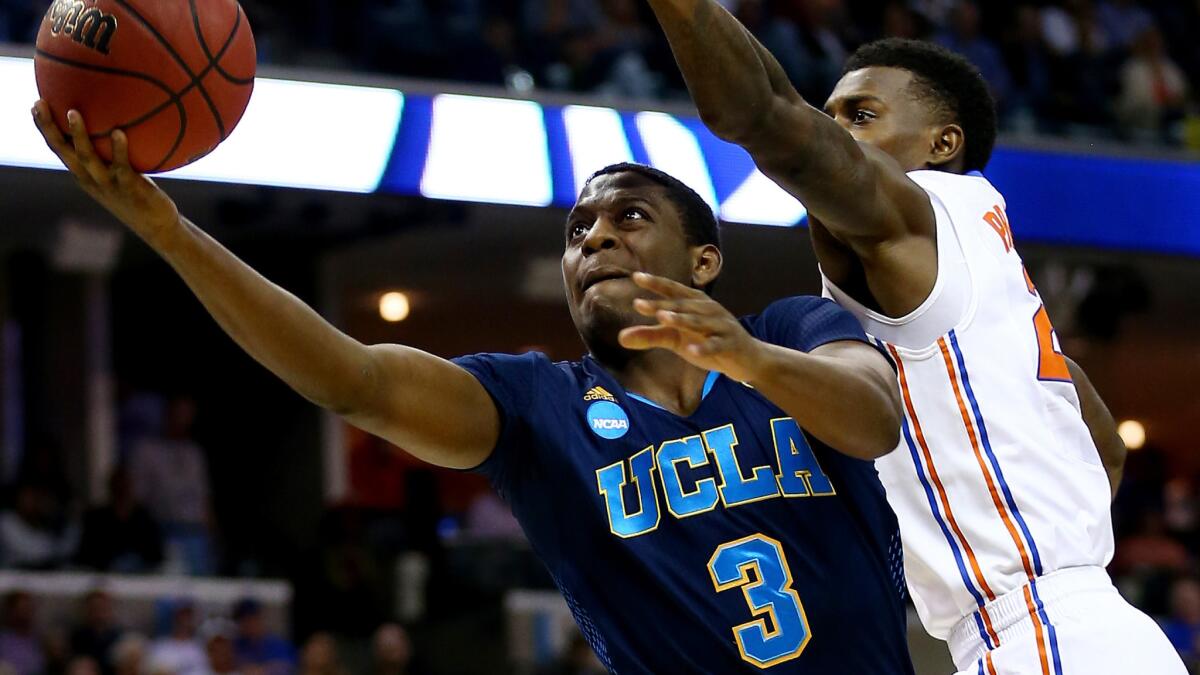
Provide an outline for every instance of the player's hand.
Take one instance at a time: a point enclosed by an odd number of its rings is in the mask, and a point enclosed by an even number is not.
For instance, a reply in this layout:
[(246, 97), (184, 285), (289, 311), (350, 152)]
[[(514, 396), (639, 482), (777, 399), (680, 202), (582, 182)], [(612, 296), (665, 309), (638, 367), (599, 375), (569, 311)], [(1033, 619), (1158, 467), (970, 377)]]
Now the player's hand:
[(95, 151), (81, 113), (74, 110), (68, 112), (70, 138), (65, 138), (52, 118), (47, 102), (39, 100), (32, 110), (34, 121), (50, 149), (62, 160), (82, 189), (151, 245), (162, 235), (178, 225), (180, 221), (178, 209), (172, 199), (148, 178), (136, 172), (129, 163), (127, 138), (122, 130), (112, 132), (113, 162), (107, 166)]
[(733, 379), (744, 382), (752, 379), (762, 343), (753, 337), (729, 311), (701, 290), (690, 288), (672, 280), (643, 273), (635, 273), (632, 278), (637, 285), (658, 295), (661, 299), (635, 299), (634, 308), (639, 314), (657, 319), (658, 325), (629, 327), (619, 333), (619, 342), (624, 348), (636, 350), (665, 349), (673, 352), (697, 367), (720, 372)]

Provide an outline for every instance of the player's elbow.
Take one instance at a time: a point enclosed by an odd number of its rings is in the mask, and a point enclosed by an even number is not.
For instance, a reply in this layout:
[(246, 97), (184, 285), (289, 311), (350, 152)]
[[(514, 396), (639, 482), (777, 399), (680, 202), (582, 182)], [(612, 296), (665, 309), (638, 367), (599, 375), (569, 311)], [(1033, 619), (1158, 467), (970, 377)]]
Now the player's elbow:
[(712, 133), (722, 140), (748, 149), (768, 144), (771, 135), (778, 133), (778, 125), (772, 124), (776, 106), (786, 104), (775, 95), (764, 97), (760, 100), (736, 106), (723, 106), (719, 109), (700, 109), (700, 116), (703, 122)]

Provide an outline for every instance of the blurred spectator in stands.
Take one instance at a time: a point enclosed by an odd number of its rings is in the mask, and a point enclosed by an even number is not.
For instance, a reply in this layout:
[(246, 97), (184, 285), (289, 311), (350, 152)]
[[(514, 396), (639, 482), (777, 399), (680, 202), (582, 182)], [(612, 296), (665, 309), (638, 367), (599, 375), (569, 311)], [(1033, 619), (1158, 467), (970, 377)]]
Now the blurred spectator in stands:
[(1063, 7), (1049, 6), (1042, 9), (1042, 34), (1051, 56), (1053, 90), (1056, 96), (1049, 114), (1059, 127), (1068, 131), (1082, 130), (1083, 126), (1108, 126), (1112, 120), (1110, 102), (1113, 80), (1110, 50), (1112, 40), (1098, 20), (1093, 0), (1065, 0)]
[(444, 74), (444, 53), (428, 3), (423, 0), (370, 0), (364, 4), (363, 19), (358, 26), (360, 38), (358, 44), (360, 62), (369, 69), (420, 77), (438, 77)]
[(1200, 579), (1193, 577), (1184, 577), (1177, 580), (1171, 588), (1170, 599), (1171, 614), (1163, 623), (1163, 628), (1172, 643), (1192, 669), (1200, 665)]
[(1113, 46), (1120, 49), (1129, 49), (1141, 33), (1152, 26), (1154, 22), (1153, 16), (1145, 8), (1141, 6), (1139, 0), (1108, 0), (1101, 3), (1097, 10), (1097, 18), (1104, 31), (1111, 38)]
[(130, 472), (135, 497), (148, 508), (163, 530), (170, 566), (181, 567), (184, 572), (196, 575), (209, 574), (213, 572), (211, 534), (211, 503), (207, 463), (204, 451), (190, 435), (196, 414), (195, 402), (188, 396), (179, 396), (171, 400), (167, 409), (164, 432), (161, 437), (144, 439), (134, 447), (130, 461)]
[(27, 569), (52, 569), (58, 567), (71, 558), (78, 543), (79, 530), (77, 525), (64, 517), (52, 493), (40, 484), (25, 482), (15, 488), (14, 503), (11, 509), (0, 512), (0, 566)]
[(240, 675), (233, 641), (236, 633), (236, 629), (233, 623), (227, 619), (217, 618), (205, 622), (200, 631), (203, 639), (208, 660), (208, 666), (212, 675)]
[(1110, 568), (1115, 575), (1151, 572), (1168, 572), (1181, 573), (1187, 570), (1190, 560), (1187, 549), (1179, 542), (1169, 536), (1166, 531), (1162, 513), (1151, 508), (1142, 515), (1141, 526), (1139, 530), (1117, 542), (1116, 552)]
[(5, 595), (3, 606), (3, 627), (0, 631), (0, 662), (9, 665), (16, 675), (41, 675), (45, 665), (42, 641), (35, 630), (35, 602), (33, 596), (26, 591), (14, 590)]
[(299, 670), (297, 671), (299, 675), (346, 675), (346, 669), (341, 665), (338, 655), (337, 645), (332, 635), (325, 632), (319, 632), (312, 635), (305, 643), (301, 653)]
[(765, 0), (723, 0), (726, 9), (736, 16), (775, 57), (793, 83), (803, 83), (808, 75), (805, 71), (807, 56), (802, 47), (799, 30), (793, 22), (785, 17), (774, 15)]
[(206, 675), (208, 671), (208, 658), (197, 637), (197, 619), (195, 606), (190, 599), (183, 599), (175, 602), (171, 612), (170, 633), (154, 641), (149, 650), (149, 661), (152, 669), (168, 670), (173, 675)]
[(981, 33), (982, 25), (980, 7), (972, 0), (961, 0), (951, 13), (949, 25), (946, 30), (938, 34), (935, 41), (945, 47), (964, 56), (978, 68), (987, 82), (999, 109), (1003, 111), (1008, 104), (1011, 85), (1011, 79), (1000, 51), (992, 41)]
[(1187, 91), (1187, 82), (1181, 69), (1166, 53), (1161, 34), (1156, 26), (1151, 25), (1140, 33), (1133, 44), (1132, 54), (1120, 69), (1120, 95), (1116, 105), (1118, 117), (1125, 130), (1137, 136), (1150, 137), (1159, 136), (1168, 122), (1182, 117)]
[(70, 660), (66, 668), (66, 675), (101, 675), (100, 667), (95, 659), (89, 656), (76, 656)]
[(925, 33), (925, 19), (912, 10), (906, 2), (892, 1), (885, 6), (881, 23), (881, 38), (893, 37), (909, 39), (920, 39)]
[(413, 658), (412, 646), (408, 634), (403, 627), (395, 623), (385, 623), (375, 631), (372, 642), (372, 650), (373, 664), (372, 675), (414, 675), (411, 665)]
[(788, 10), (787, 16), (794, 22), (800, 32), (805, 61), (802, 67), (803, 76), (795, 85), (806, 100), (818, 106), (822, 105), (841, 75), (843, 66), (849, 54), (849, 49), (862, 41), (855, 26), (851, 25), (843, 0), (797, 0), (779, 8), (781, 12)]
[(233, 611), (233, 618), (237, 626), (234, 647), (239, 668), (255, 667), (267, 675), (287, 675), (295, 671), (297, 660), (296, 650), (288, 640), (269, 632), (261, 604), (252, 598), (244, 598), (237, 603)]
[(1006, 64), (1012, 79), (1012, 86), (1009, 103), (1009, 121), (1020, 131), (1033, 131), (1036, 126), (1036, 118), (1044, 115), (1051, 95), (1051, 67), (1047, 50), (1042, 35), (1041, 17), (1037, 8), (1030, 4), (1021, 4), (1015, 8), (1014, 15), (1015, 27), (1006, 33), (1004, 51)]
[(147, 656), (148, 646), (145, 637), (136, 633), (126, 632), (111, 649), (108, 660), (112, 665), (114, 675), (146, 675), (148, 668), (148, 661)]
[(129, 471), (124, 467), (119, 467), (113, 471), (109, 481), (109, 503), (86, 511), (83, 519), (82, 536), (77, 559), (80, 564), (91, 569), (120, 573), (143, 573), (152, 571), (160, 565), (163, 557), (161, 533), (148, 509), (136, 500)]
[(1194, 482), (1184, 477), (1174, 477), (1167, 482), (1163, 490), (1163, 505), (1164, 521), (1170, 534), (1190, 548), (1189, 552), (1194, 556), (1200, 553), (1200, 495), (1196, 491)]
[(596, 656), (594, 652), (580, 633), (574, 632), (564, 651), (556, 661), (548, 667), (539, 670), (537, 675), (603, 675), (607, 672)]
[(98, 588), (91, 591), (86, 595), (82, 603), (82, 622), (73, 629), (70, 638), (70, 647), (73, 654), (92, 657), (104, 675), (111, 675), (114, 669), (110, 658), (114, 647), (120, 639), (123, 631), (116, 622), (112, 597), (107, 591)]

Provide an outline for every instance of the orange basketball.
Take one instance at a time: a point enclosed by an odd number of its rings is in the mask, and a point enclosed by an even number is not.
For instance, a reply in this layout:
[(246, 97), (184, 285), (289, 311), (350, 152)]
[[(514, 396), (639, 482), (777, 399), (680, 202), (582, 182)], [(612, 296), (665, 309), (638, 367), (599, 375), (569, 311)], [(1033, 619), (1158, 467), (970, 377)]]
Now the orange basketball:
[(77, 108), (83, 115), (98, 152), (107, 161), (111, 160), (111, 131), (121, 128), (128, 135), (132, 168), (143, 173), (163, 172), (191, 163), (212, 151), (235, 128), (250, 100), (256, 67), (255, 42), (247, 19), (236, 0), (55, 0), (42, 22), (36, 42), (35, 70), (38, 91), (47, 102), (60, 129), (67, 130), (66, 111)]

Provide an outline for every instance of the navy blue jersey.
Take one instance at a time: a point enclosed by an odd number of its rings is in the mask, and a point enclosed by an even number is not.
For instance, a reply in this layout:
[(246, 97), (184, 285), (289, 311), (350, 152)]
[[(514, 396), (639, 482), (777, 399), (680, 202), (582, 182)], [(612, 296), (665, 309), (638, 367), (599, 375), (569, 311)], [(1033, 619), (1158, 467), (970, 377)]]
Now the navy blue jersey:
[[(807, 435), (782, 410), (749, 386), (713, 373), (708, 379), (701, 404), (692, 415), (683, 418), (627, 391), (594, 359), (556, 364), (540, 353), (517, 356), (486, 354), (456, 359), (492, 394), (502, 421), (500, 440), (489, 459), (480, 468), (507, 501), (567, 601), (586, 638), (609, 670), (618, 673), (729, 673), (738, 672), (911, 674), (902, 591), (898, 528), (872, 464), (842, 455)], [(780, 301), (742, 323), (758, 339), (805, 352), (832, 341), (866, 339), (854, 317), (822, 298), (798, 297)]]

